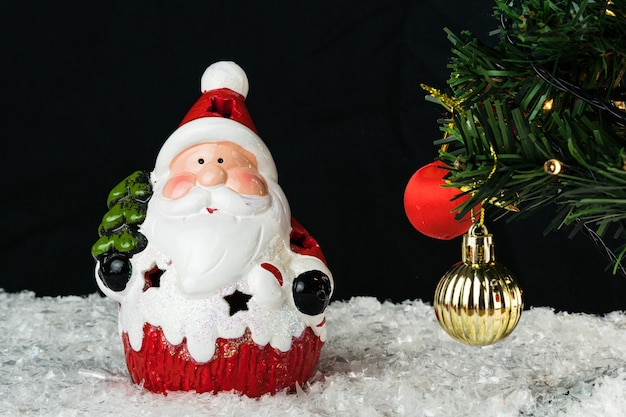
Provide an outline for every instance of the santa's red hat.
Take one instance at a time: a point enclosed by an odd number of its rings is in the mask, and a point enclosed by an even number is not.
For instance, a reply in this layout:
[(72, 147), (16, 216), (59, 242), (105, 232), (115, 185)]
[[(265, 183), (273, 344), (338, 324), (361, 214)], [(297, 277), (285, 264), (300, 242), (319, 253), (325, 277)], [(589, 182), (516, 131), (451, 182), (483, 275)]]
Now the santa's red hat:
[(183, 119), (177, 130), (173, 132), (163, 145), (158, 155), (153, 173), (153, 179), (157, 181), (166, 177), (169, 172), (169, 164), (174, 157), (183, 150), (197, 143), (225, 141), (234, 142), (250, 152), (256, 157), (259, 171), (266, 179), (277, 181), (277, 173), (275, 164), (268, 148), (258, 135), (244, 102), (249, 89), (248, 79), (242, 68), (232, 61), (221, 61), (213, 64), (206, 69), (201, 79), (201, 88), (202, 94)]

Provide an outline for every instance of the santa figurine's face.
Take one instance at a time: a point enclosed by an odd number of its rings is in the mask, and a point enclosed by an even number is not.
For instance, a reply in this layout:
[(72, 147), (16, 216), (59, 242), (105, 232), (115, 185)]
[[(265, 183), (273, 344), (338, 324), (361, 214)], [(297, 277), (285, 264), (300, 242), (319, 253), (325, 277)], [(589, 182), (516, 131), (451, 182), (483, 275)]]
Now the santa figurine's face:
[(243, 195), (264, 197), (268, 194), (267, 184), (258, 170), (256, 159), (253, 154), (233, 142), (224, 141), (212, 143), (201, 143), (187, 148), (174, 157), (170, 165), (170, 174), (169, 178), (164, 186), (162, 194), (165, 198), (175, 200), (185, 196), (195, 186), (210, 187), (223, 185), (235, 192)]
[(161, 213), (172, 217), (188, 216), (207, 211), (211, 213), (218, 211), (222, 214), (236, 215), (258, 215), (270, 207), (271, 201), (268, 183), (259, 171), (256, 156), (236, 143), (228, 141), (217, 141), (215, 142), (203, 142), (189, 146), (174, 156), (169, 165), (169, 171), (163, 178), (157, 179), (158, 184), (155, 188), (155, 199)]
[(178, 289), (187, 296), (196, 298), (206, 296), (217, 290), (226, 288), (240, 278), (247, 268), (260, 254), (267, 250), (269, 242), (277, 235), (280, 225), (288, 222), (281, 198), (273, 198), (272, 186), (259, 171), (257, 159), (253, 153), (230, 141), (208, 141), (194, 144), (184, 148), (173, 156), (164, 175), (156, 180), (154, 191), (142, 229), (149, 242), (171, 261), (171, 265), (177, 270)]

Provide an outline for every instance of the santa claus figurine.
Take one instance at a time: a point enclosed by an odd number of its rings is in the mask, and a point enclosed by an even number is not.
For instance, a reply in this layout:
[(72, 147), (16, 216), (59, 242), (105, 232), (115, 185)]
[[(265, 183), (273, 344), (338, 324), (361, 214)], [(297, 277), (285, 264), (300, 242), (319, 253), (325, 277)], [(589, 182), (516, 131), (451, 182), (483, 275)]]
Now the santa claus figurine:
[(315, 370), (326, 334), (325, 311), (333, 291), (333, 279), (318, 244), (291, 216), (287, 200), (277, 181), (277, 170), (268, 148), (258, 135), (244, 103), (248, 90), (248, 80), (243, 70), (233, 62), (218, 62), (208, 67), (201, 79), (202, 95), (161, 148), (153, 172), (138, 171), (120, 183), (109, 195), (107, 212), (99, 229), (100, 238), (91, 249), (96, 261), (96, 280), (102, 292), (119, 303), (119, 324), (129, 372), (133, 381), (154, 392), (181, 390), (204, 392), (233, 391), (252, 397), (293, 388), (306, 382)]

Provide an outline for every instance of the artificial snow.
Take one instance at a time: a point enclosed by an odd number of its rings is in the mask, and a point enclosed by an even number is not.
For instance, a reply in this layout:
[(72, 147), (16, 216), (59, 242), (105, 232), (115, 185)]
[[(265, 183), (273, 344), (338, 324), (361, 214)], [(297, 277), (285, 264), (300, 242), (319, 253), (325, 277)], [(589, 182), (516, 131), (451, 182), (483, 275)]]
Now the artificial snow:
[(0, 416), (7, 416), (308, 416), (466, 416), (609, 417), (626, 415), (626, 313), (616, 312), (603, 316), (557, 313), (547, 308), (534, 308), (523, 312), (519, 325), (509, 337), (500, 343), (482, 348), (466, 346), (451, 339), (438, 325), (431, 306), (418, 300), (395, 304), (366, 297), (331, 303), (327, 311), (328, 335), (317, 371), (310, 382), (291, 393), (284, 392), (252, 399), (231, 393), (209, 394), (182, 393), (154, 394), (131, 382), (128, 376), (117, 326), (117, 303), (95, 294), (88, 297), (37, 298), (31, 293), (8, 294), (0, 291)]

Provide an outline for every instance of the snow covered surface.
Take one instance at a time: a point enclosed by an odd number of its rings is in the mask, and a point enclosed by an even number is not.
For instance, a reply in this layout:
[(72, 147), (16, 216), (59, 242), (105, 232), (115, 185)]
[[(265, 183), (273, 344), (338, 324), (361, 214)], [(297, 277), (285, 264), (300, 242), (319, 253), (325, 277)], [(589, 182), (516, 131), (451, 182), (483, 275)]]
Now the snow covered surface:
[(355, 298), (345, 302), (332, 302), (328, 310), (329, 337), (323, 349), (318, 371), (311, 382), (294, 393), (282, 393), (251, 399), (230, 393), (217, 394), (171, 393), (166, 396), (147, 392), (128, 380), (120, 339), (117, 330), (117, 307), (114, 301), (100, 296), (37, 298), (31, 293), (8, 294), (0, 290), (0, 416), (11, 416), (371, 416), (601, 416), (626, 416), (626, 315), (621, 311), (602, 316), (556, 313), (547, 308), (535, 308), (524, 312), (516, 330), (503, 342), (484, 348), (469, 347), (455, 342), (438, 326), (431, 306), (417, 300), (400, 304), (382, 303), (373, 298)]

